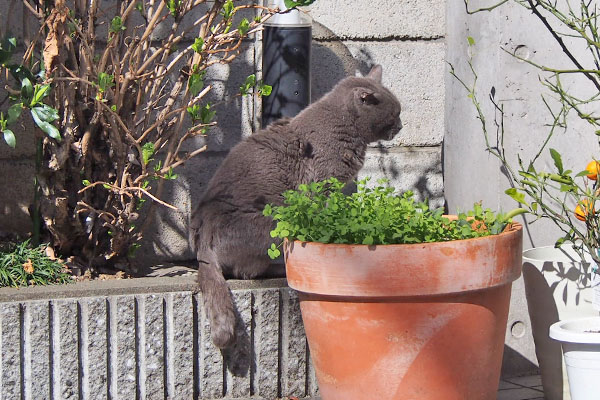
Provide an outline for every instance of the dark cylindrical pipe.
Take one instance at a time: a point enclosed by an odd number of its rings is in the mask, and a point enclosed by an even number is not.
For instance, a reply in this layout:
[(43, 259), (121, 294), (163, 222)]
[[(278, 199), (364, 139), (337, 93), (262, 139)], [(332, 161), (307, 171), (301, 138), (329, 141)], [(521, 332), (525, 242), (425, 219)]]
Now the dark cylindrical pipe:
[[(262, 97), (262, 123), (263, 127), (282, 117), (292, 117), (296, 115), (310, 103), (310, 65), (312, 32), (310, 19), (301, 14), (298, 10), (293, 9), (273, 16), (264, 26), (263, 37), (263, 82), (273, 87), (270, 96)], [(283, 1), (277, 1), (275, 5), (284, 10)]]

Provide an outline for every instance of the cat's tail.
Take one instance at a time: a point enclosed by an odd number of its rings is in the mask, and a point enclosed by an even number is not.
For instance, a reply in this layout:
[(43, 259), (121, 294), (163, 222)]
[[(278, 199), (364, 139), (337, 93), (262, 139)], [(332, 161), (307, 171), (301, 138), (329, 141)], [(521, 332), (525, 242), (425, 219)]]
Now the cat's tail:
[(198, 281), (204, 305), (204, 308), (209, 320), (211, 329), (211, 338), (214, 344), (220, 348), (226, 348), (233, 344), (235, 340), (235, 328), (236, 320), (233, 301), (229, 288), (223, 275), (222, 269), (215, 254), (202, 237), (203, 221), (199, 212), (195, 211), (191, 220), (189, 234), (189, 241), (198, 261)]
[(211, 337), (214, 344), (220, 348), (226, 348), (233, 344), (235, 340), (235, 326), (236, 320), (233, 301), (227, 284), (220, 267), (214, 259), (208, 262), (199, 260), (198, 278), (205, 310), (210, 321)]

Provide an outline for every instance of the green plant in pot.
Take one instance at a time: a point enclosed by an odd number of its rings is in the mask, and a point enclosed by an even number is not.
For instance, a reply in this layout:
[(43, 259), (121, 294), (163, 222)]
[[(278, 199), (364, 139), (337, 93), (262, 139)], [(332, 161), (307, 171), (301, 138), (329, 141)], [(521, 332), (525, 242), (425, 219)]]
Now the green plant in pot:
[[(364, 180), (357, 183), (358, 191), (348, 195), (342, 192), (343, 184), (334, 179), (312, 183), (284, 193), (284, 206), (266, 206), (264, 213), (278, 221), (271, 235), (282, 240), (289, 286), (298, 291), (304, 324), (322, 399), (394, 399), (401, 398), (438, 399), (453, 393), (457, 398), (480, 399), (495, 399), (499, 380), (511, 284), (520, 275), (522, 234), (520, 225), (510, 222), (513, 216), (524, 210), (518, 209), (506, 215), (496, 214), (477, 205), (474, 210), (451, 217), (443, 216), (443, 209), (430, 209), (426, 203), (415, 202), (411, 193), (397, 195), (381, 181), (371, 189)], [(279, 247), (274, 244), (269, 253), (273, 258), (279, 255)]]
[[(480, 9), (473, 9), (464, 1), (468, 14), (491, 11), (506, 3), (513, 3), (512, 12), (524, 7), (527, 17), (540, 23), (534, 36), (551, 39), (529, 55), (509, 48), (504, 40), (503, 52), (538, 72), (542, 87), (541, 104), (547, 112), (546, 124), (538, 124), (542, 134), (536, 137), (536, 132), (515, 131), (508, 135), (508, 127), (514, 126), (508, 116), (515, 115), (515, 107), (506, 100), (521, 96), (508, 85), (498, 90), (493, 86), (489, 91), (489, 102), (481, 102), (477, 85), (479, 76), (472, 56), (478, 51), (475, 39), (468, 37), (469, 64), (472, 80), (463, 79), (451, 64), (451, 72), (465, 89), (479, 119), (488, 152), (497, 158), (508, 180), (506, 193), (526, 209), (529, 224), (542, 220), (550, 222), (558, 232), (554, 246), (535, 247), (523, 253), (523, 270), (528, 306), (545, 395), (549, 399), (589, 399), (596, 395), (590, 389), (600, 378), (600, 372), (587, 378), (589, 386), (569, 374), (569, 383), (578, 382), (569, 390), (561, 360), (561, 345), (549, 336), (561, 341), (567, 369), (582, 362), (573, 359), (573, 340), (585, 343), (587, 347), (600, 339), (592, 334), (600, 324), (599, 311), (592, 306), (595, 270), (600, 260), (598, 253), (600, 218), (597, 212), (599, 196), (597, 150), (581, 139), (591, 137), (593, 143), (600, 134), (600, 115), (597, 111), (600, 98), (600, 35), (598, 29), (598, 13), (595, 3), (586, 1), (564, 2), (537, 0), (491, 2)], [(537, 143), (530, 154), (513, 145), (520, 140)], [(544, 52), (553, 44), (560, 53), (543, 58)], [(600, 358), (600, 345), (595, 354), (587, 352), (585, 358)], [(535, 104), (526, 104), (524, 112), (534, 113)], [(528, 40), (523, 40), (521, 47), (531, 44)], [(577, 322), (557, 322), (577, 318)], [(588, 365), (584, 368), (589, 372), (594, 368)], [(600, 368), (600, 360), (596, 360), (596, 367)]]

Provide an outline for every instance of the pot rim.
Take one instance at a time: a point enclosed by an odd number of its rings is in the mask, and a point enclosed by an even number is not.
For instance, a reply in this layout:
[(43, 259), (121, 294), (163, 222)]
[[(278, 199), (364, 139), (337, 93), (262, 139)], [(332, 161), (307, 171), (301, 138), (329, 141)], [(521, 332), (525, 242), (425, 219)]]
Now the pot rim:
[[(593, 317), (576, 318), (559, 321), (551, 325), (549, 329), (549, 337), (561, 342), (589, 344), (600, 344), (600, 316)], [(589, 332), (584, 329), (596, 330), (594, 332)]]
[[(523, 251), (523, 261), (532, 263), (546, 261), (547, 261), (578, 264), (583, 263), (587, 264), (591, 262), (591, 257), (588, 252), (584, 252), (586, 256), (590, 257), (590, 259), (581, 260), (578, 254), (572, 249), (570, 245), (563, 245), (558, 248), (552, 245), (546, 246), (538, 246), (527, 249)], [(546, 255), (536, 255), (539, 253), (545, 253), (543, 252), (553, 253)]]
[(509, 284), (520, 276), (522, 267), (522, 225), (514, 224), (510, 229), (497, 235), (491, 235), (479, 238), (428, 243), (387, 245), (327, 244), (315, 242), (285, 241), (284, 248), (288, 285), (297, 291), (327, 296), (362, 297), (410, 297), (439, 295), (472, 291)]

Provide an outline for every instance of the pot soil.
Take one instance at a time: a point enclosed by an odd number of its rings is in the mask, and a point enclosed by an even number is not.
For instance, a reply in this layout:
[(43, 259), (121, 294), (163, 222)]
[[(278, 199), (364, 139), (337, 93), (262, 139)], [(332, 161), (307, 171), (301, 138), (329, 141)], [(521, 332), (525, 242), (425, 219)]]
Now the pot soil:
[(393, 399), (446, 400), (495, 400), (498, 387), (512, 282), (519, 277), (521, 269), (522, 226), (514, 224), (502, 234), (469, 240), (409, 245), (345, 245), (293, 242), (285, 244), (286, 267), (289, 286), (298, 291), (303, 320), (322, 400), (389, 400)]

